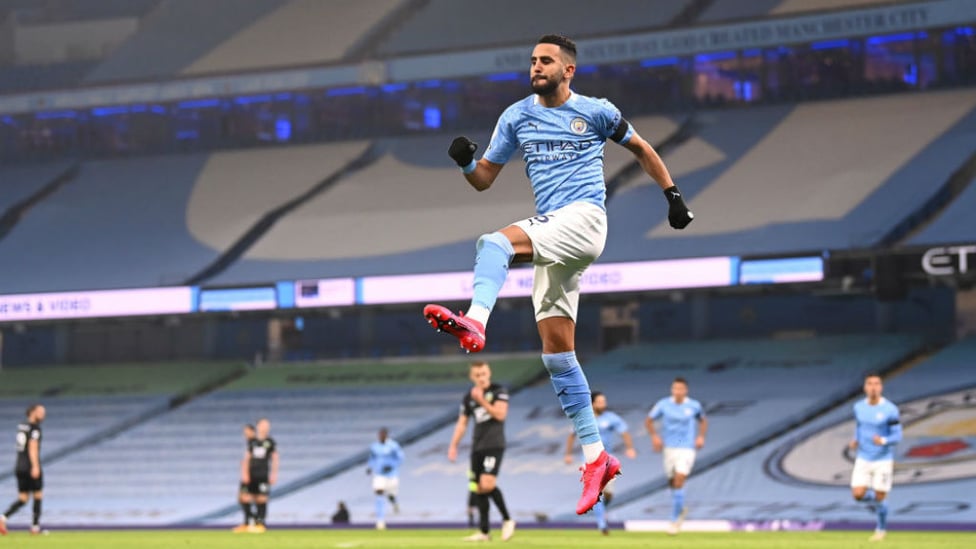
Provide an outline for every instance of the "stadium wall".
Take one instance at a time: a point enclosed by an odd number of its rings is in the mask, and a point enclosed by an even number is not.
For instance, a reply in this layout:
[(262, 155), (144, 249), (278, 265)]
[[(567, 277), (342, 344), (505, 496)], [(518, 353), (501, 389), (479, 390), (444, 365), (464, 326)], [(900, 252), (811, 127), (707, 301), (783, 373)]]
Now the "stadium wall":
[[(10, 367), (37, 365), (187, 359), (233, 359), (251, 361), (282, 361), (450, 354), (456, 352), (456, 344), (427, 329), (415, 304), (395, 307), (338, 308), (271, 313), (242, 313), (142, 319), (111, 319), (70, 323), (6, 325), (2, 329), (0, 364)], [(956, 331), (956, 292), (949, 288), (914, 288), (900, 301), (879, 301), (869, 294), (822, 296), (810, 292), (758, 294), (681, 293), (584, 296), (579, 313), (577, 346), (582, 352), (593, 353), (641, 341), (768, 337), (862, 333), (915, 333), (934, 341), (948, 341)], [(489, 332), (494, 350), (502, 352), (535, 352), (539, 347), (531, 305), (526, 298), (502, 300), (493, 317)]]

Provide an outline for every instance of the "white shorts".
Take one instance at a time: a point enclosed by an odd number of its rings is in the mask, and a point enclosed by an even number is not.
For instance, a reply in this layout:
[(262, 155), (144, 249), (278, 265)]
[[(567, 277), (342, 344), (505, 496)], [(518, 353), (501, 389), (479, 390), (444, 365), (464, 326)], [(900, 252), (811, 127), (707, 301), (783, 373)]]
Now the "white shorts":
[(867, 487), (878, 492), (890, 492), (893, 482), (893, 460), (868, 461), (858, 457), (855, 461), (851, 479), (851, 487)]
[(387, 477), (378, 475), (374, 475), (372, 481), (372, 487), (374, 492), (382, 492), (388, 495), (396, 495), (398, 492), (399, 482), (398, 477)]
[(688, 477), (692, 470), (696, 456), (696, 450), (689, 448), (666, 448), (663, 449), (663, 465), (665, 473), (668, 479), (673, 478), (677, 473)]
[(544, 215), (538, 215), (512, 224), (524, 230), (532, 242), (533, 250), (534, 276), (533, 299), (536, 321), (551, 317), (568, 317), (576, 321), (578, 307), (580, 274), (601, 255), (606, 242), (607, 232), (607, 218), (604, 210), (593, 204), (585, 202), (576, 202)]

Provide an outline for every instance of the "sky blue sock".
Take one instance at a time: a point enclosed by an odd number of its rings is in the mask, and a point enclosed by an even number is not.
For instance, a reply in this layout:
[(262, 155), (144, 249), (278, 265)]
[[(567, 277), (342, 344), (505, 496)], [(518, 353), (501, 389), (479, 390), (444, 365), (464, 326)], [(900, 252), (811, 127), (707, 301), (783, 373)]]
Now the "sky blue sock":
[(546, 368), (549, 372), (554, 389), (565, 413), (573, 422), (576, 435), (582, 444), (593, 444), (600, 441), (597, 424), (592, 409), (590, 391), (587, 380), (573, 350), (568, 352), (542, 355), (542, 359)]
[(868, 489), (865, 493), (864, 497), (859, 501), (866, 502), (874, 502), (876, 501), (876, 497), (875, 493), (872, 489)]
[(607, 528), (606, 513), (605, 503), (601, 500), (594, 505), (593, 510), (597, 521), (598, 529), (602, 530)]
[(376, 517), (379, 522), (385, 519), (385, 496), (382, 494), (377, 494), (375, 497), (375, 507)]
[(672, 500), (673, 506), (672, 508), (671, 521), (677, 521), (684, 508), (685, 496), (685, 492), (683, 488), (679, 489), (672, 489)]
[(887, 500), (876, 503), (877, 521), (877, 529), (885, 532), (887, 524), (888, 508)]
[(473, 295), (472, 304), (480, 305), (489, 310), (493, 309), (499, 293), (507, 277), (509, 266), (514, 256), (514, 249), (508, 238), (499, 232), (480, 236), (477, 242), (477, 251), (474, 270)]

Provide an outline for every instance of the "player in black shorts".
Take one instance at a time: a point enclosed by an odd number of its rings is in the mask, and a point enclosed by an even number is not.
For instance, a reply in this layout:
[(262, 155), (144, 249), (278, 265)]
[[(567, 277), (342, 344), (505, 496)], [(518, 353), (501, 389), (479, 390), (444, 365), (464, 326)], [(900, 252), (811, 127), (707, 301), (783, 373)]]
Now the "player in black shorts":
[(472, 362), (469, 369), (469, 376), (474, 386), (463, 398), (459, 415), (448, 451), (448, 459), (453, 462), (457, 457), (458, 446), (467, 428), (469, 418), (473, 416), (475, 424), (472, 441), (471, 464), (471, 481), (477, 492), (475, 497), (480, 517), (480, 531), (464, 539), (468, 541), (489, 541), (489, 503), (494, 501), (503, 518), (502, 540), (507, 541), (514, 535), (515, 523), (510, 517), (503, 496), (496, 483), (505, 448), (504, 422), (507, 415), (509, 396), (506, 388), (498, 384), (492, 383), (490, 366), (485, 361)]
[[(239, 533), (248, 531), (255, 513), (252, 509), (253, 499), (248, 491), (248, 483), (244, 481), (244, 461), (242, 458), (241, 468), (242, 472), (238, 495), (239, 502), (243, 510), (244, 518), (242, 524), (234, 528), (232, 532)], [(243, 428), (243, 434), (246, 446), (246, 452), (249, 452), (251, 441), (255, 439), (255, 427), (250, 424), (245, 424)]]
[(270, 493), (270, 488), (276, 483), (279, 464), (279, 457), (275, 442), (269, 435), (270, 431), (270, 421), (263, 418), (256, 423), (256, 437), (249, 443), (242, 469), (242, 479), (247, 485), (247, 492), (253, 498), (256, 509), (254, 516), (254, 525), (249, 528), (249, 532), (263, 533), (266, 529), (266, 523), (267, 505)]
[(26, 411), (27, 422), (18, 425), (16, 440), (17, 456), (15, 470), (18, 486), (18, 497), (0, 517), (0, 534), (5, 535), (7, 531), (6, 524), (8, 517), (16, 512), (28, 502), (29, 496), (33, 495), (33, 517), (31, 529), (32, 534), (41, 534), (40, 521), (43, 493), (43, 476), (41, 468), (40, 449), (42, 434), (40, 424), (44, 421), (46, 413), (44, 406), (35, 404), (28, 407)]

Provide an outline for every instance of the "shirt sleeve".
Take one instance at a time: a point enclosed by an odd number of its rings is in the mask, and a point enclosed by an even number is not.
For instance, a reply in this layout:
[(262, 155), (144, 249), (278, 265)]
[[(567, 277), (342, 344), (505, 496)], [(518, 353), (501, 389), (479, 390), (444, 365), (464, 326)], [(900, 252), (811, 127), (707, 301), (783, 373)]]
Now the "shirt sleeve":
[(461, 403), (459, 411), (459, 416), (470, 416), (473, 414), (473, 410), (469, 404), (469, 400), (466, 394)]
[(706, 418), (705, 413), (703, 407), (700, 402), (696, 402), (696, 416), (695, 414), (696, 419), (701, 420)]
[(41, 438), (41, 433), (40, 429), (35, 428), (31, 430), (30, 438), (33, 440), (37, 440), (38, 442)]
[(615, 426), (614, 427), (617, 433), (624, 433), (628, 431), (629, 427), (625, 420), (618, 415), (616, 418)]
[(375, 450), (375, 445), (371, 444), (369, 448), (369, 456), (367, 464), (368, 468), (369, 468), (375, 471), (378, 467), (377, 466), (377, 460), (378, 456)]
[(495, 401), (505, 401), (505, 402), (509, 401), (509, 396), (508, 389), (503, 386), (497, 386), (495, 393)]
[(483, 158), (495, 164), (504, 164), (508, 162), (518, 146), (518, 142), (515, 133), (514, 117), (512, 108), (510, 106), (502, 115), (499, 119), (494, 130)]
[(888, 444), (894, 444), (899, 442), (902, 440), (903, 430), (900, 420), (899, 412), (896, 406), (892, 405), (892, 409), (889, 415), (888, 424), (888, 436), (885, 437)]
[(653, 420), (658, 420), (663, 416), (663, 412), (660, 400), (652, 408), (648, 413), (648, 417)]
[(609, 139), (615, 134), (622, 124), (628, 124), (628, 126), (622, 138), (617, 141), (621, 145), (627, 143), (633, 135), (634, 131), (629, 125), (624, 119), (619, 109), (607, 99), (601, 99), (597, 101), (598, 106), (595, 116), (596, 129), (603, 138)]

